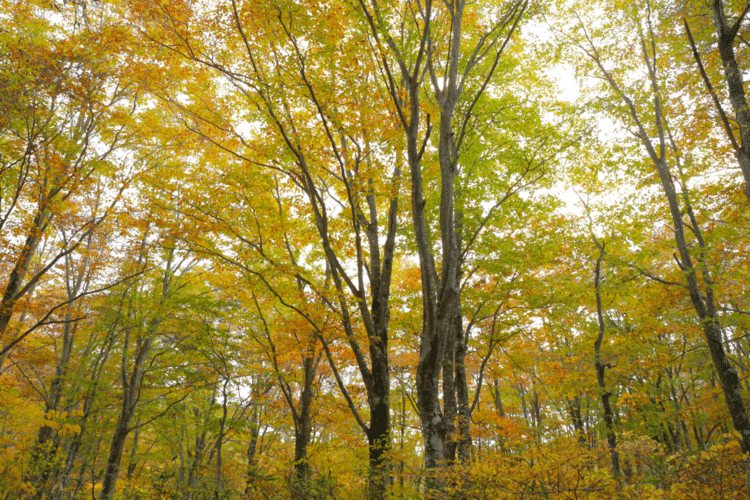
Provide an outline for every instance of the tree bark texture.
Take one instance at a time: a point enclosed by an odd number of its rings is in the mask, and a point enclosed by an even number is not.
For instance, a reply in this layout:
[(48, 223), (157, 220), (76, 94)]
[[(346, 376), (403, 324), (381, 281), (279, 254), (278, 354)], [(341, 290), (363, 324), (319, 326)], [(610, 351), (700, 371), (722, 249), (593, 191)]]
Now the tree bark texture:
[(302, 499), (308, 498), (310, 491), (309, 485), (310, 475), (310, 467), (308, 457), (308, 447), (310, 443), (312, 430), (311, 411), (313, 399), (313, 385), (317, 364), (314, 357), (309, 356), (304, 359), (304, 379), (299, 398), (299, 410), (294, 414), (295, 432), (295, 447), (293, 491)]
[(745, 194), (750, 201), (750, 110), (748, 104), (741, 71), (738, 66), (734, 48), (734, 42), (737, 37), (739, 28), (745, 13), (730, 27), (726, 16), (723, 0), (713, 0), (712, 5), (713, 20), (718, 38), (718, 47), (730, 100), (739, 129), (739, 133), (741, 141), (735, 153), (745, 181)]

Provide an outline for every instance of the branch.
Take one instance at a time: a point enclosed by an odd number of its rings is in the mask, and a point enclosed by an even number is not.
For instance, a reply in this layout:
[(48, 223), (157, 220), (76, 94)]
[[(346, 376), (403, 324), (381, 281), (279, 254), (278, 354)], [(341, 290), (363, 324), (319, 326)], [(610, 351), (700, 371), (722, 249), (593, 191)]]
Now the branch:
[(317, 336), (324, 348), (325, 354), (334, 374), (338, 386), (344, 396), (353, 415), (358, 424), (365, 433), (365, 434), (369, 435), (369, 427), (364, 422), (360, 416), (341, 378), (331, 354), (327, 343), (320, 334), (316, 333)]
[[(134, 274), (125, 277), (111, 284), (98, 289), (83, 292), (68, 300), (59, 304), (48, 311), (46, 315), (34, 325), (3, 348), (0, 352), (0, 356), (6, 354), (10, 349), (38, 328), (50, 324), (61, 323), (60, 321), (48, 322), (46, 321), (56, 310), (69, 304), (85, 296), (108, 290), (132, 278), (144, 273), (151, 269), (145, 269)], [(76, 321), (84, 318), (77, 318)]]

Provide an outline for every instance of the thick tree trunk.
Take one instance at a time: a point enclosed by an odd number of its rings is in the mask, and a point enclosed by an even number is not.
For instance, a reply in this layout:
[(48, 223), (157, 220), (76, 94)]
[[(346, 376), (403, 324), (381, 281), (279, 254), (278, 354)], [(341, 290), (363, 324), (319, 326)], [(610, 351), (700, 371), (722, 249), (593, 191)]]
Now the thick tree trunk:
[(390, 392), (389, 366), (387, 354), (387, 333), (382, 334), (384, 341), (382, 346), (372, 344), (370, 349), (371, 357), (373, 382), (371, 391), (373, 395), (370, 402), (370, 422), (368, 436), (370, 476), (369, 480), (370, 498), (375, 499), (386, 499), (390, 476), (390, 465), (387, 461), (387, 453), (390, 448), (391, 436), (390, 407), (389, 390)]
[[(412, 221), (421, 269), (423, 318), (423, 325), (420, 337), (420, 348), (416, 380), (417, 398), (424, 448), (425, 467), (429, 472), (441, 466), (445, 456), (445, 425), (441, 408), (440, 393), (440, 381), (441, 365), (443, 361), (447, 334), (444, 318), (447, 304), (441, 304), (443, 312), (439, 313), (437, 294), (436, 275), (430, 240), (425, 219), (425, 205), (418, 139), (419, 109), (419, 80), (412, 76), (408, 81), (410, 100), (410, 129), (407, 133), (407, 154), (411, 173), (412, 211)], [(441, 482), (438, 477), (434, 476), (425, 480), (425, 487), (428, 492), (439, 491)]]
[(537, 438), (537, 442), (541, 443), (543, 435), (543, 423), (541, 411), (541, 406), (539, 400), (539, 395), (536, 386), (536, 376), (532, 367), (531, 376), (532, 385), (531, 400), (531, 412)]
[(296, 415), (295, 424), (295, 446), (293, 491), (297, 498), (308, 499), (311, 493), (309, 485), (310, 477), (310, 468), (308, 456), (308, 449), (311, 439), (312, 426), (311, 417), (311, 409), (313, 398), (313, 385), (315, 374), (315, 360), (311, 355), (304, 359), (304, 379), (299, 400), (299, 409)]
[(729, 26), (725, 13), (723, 0), (713, 0), (712, 6), (713, 20), (718, 38), (718, 47), (724, 71), (725, 79), (731, 103), (739, 129), (741, 140), (736, 154), (738, 162), (745, 180), (745, 193), (750, 201), (750, 110), (748, 106), (742, 75), (737, 63), (734, 48), (734, 40), (736, 39), (740, 21), (734, 26)]
[[(370, 212), (370, 221), (366, 233), (370, 247), (371, 289), (372, 301), (370, 310), (372, 321), (370, 327), (375, 335), (370, 338), (369, 347), (371, 370), (371, 383), (368, 393), (368, 403), (370, 411), (370, 422), (367, 434), (369, 447), (369, 465), (370, 469), (369, 488), (370, 498), (374, 500), (386, 499), (390, 479), (390, 463), (386, 460), (391, 444), (390, 396), (390, 383), (388, 349), (388, 337), (390, 317), (389, 303), (397, 226), (398, 199), (395, 195), (390, 198), (386, 231), (386, 239), (382, 254), (382, 262), (379, 247), (379, 229), (377, 212), (374, 195), (369, 193), (367, 201)], [(394, 173), (394, 182), (400, 183), (401, 170), (399, 165)]]
[[(456, 309), (460, 310), (459, 262), (460, 258), (456, 228), (454, 201), (454, 186), (457, 168), (453, 135), (453, 116), (460, 92), (457, 79), (460, 48), (463, 2), (456, 2), (451, 16), (453, 43), (449, 64), (449, 73), (445, 89), (434, 89), (441, 109), (439, 131), (438, 154), (441, 174), (439, 216), (442, 262), (439, 285), (434, 281), (435, 267), (425, 229), (422, 239), (423, 250), (419, 251), (423, 283), (423, 304), (425, 315), (417, 375), (417, 390), (425, 453), (425, 464), (428, 470), (443, 466), (453, 453), (446, 442), (453, 422), (448, 422), (448, 416), (441, 413), (439, 380), (447, 349), (450, 360), (454, 357), (455, 335), (454, 322)], [(421, 207), (417, 207), (421, 220), (415, 220), (415, 235), (420, 236), (424, 223), (424, 205), (421, 196), (421, 171), (419, 177), (419, 201)], [(436, 494), (441, 489), (437, 477), (431, 477), (432, 485), (427, 485), (428, 491), (433, 488)], [(449, 388), (451, 395), (442, 395), (450, 401), (455, 397), (455, 386)], [(448, 409), (454, 415), (455, 402)], [(453, 373), (446, 378), (452, 385)], [(414, 197), (415, 179), (412, 175)], [(448, 369), (453, 370), (452, 364)]]
[(133, 416), (133, 412), (131, 408), (125, 406), (124, 402), (122, 411), (111, 442), (110, 449), (99, 499), (102, 500), (110, 500), (113, 496), (116, 483), (118, 478), (121, 461), (124, 448), (129, 432), (129, 423)]
[[(23, 249), (10, 273), (0, 304), (0, 338), (2, 338), (12, 317), (15, 306), (19, 298), (17, 295), (21, 289), (32, 259), (40, 240), (47, 222), (48, 214), (47, 210), (40, 210), (33, 222), (25, 241)], [(14, 339), (8, 339), (9, 342)]]

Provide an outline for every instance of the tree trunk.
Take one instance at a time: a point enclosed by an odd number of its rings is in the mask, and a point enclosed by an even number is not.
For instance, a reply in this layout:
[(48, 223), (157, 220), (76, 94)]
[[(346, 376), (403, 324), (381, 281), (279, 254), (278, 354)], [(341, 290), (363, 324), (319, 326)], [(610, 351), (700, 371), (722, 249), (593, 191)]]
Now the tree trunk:
[(383, 333), (382, 337), (385, 341), (380, 345), (371, 344), (371, 357), (373, 382), (371, 391), (373, 395), (370, 402), (370, 422), (368, 436), (370, 478), (369, 482), (370, 498), (375, 499), (386, 499), (390, 475), (389, 471), (390, 465), (387, 461), (387, 452), (390, 448), (390, 430), (391, 426), (390, 417), (390, 404), (389, 393), (390, 389), (389, 368), (387, 353), (387, 334)]
[(136, 428), (134, 432), (132, 443), (132, 447), (130, 451), (130, 455), (127, 470), (127, 478), (132, 480), (137, 464), (138, 442), (139, 441), (140, 433), (139, 421), (136, 421)]
[(750, 115), (742, 75), (737, 63), (734, 48), (734, 43), (741, 20), (738, 20), (736, 26), (729, 26), (726, 17), (723, 0), (713, 0), (712, 5), (713, 20), (718, 39), (718, 47), (730, 100), (739, 129), (741, 142), (735, 153), (745, 181), (745, 194), (750, 202)]
[[(464, 330), (460, 296), (455, 304), (451, 323), (454, 333), (450, 337), (454, 338), (453, 357), (452, 364), (455, 375), (454, 381), (457, 410), (457, 428), (455, 432), (457, 458), (461, 462), (467, 462), (471, 460), (472, 446), (471, 430), (470, 428), (472, 407), (469, 394), (466, 367), (466, 356), (468, 348), (468, 330)], [(456, 244), (459, 251), (459, 258), (456, 281), (459, 291), (461, 287), (462, 271), (463, 263), (460, 258), (463, 249), (462, 244), (463, 240), (462, 233), (463, 211), (456, 209), (455, 224)]]
[(134, 408), (125, 407), (128, 402), (124, 401), (122, 411), (110, 445), (110, 451), (107, 462), (99, 500), (108, 500), (113, 497), (116, 483), (118, 478), (120, 465), (125, 444), (129, 431), (129, 423), (132, 418)]
[(6, 330), (14, 311), (15, 305), (20, 297), (17, 296), (21, 288), (26, 275), (29, 269), (29, 265), (38, 245), (47, 223), (48, 214), (47, 210), (41, 209), (37, 214), (26, 238), (23, 249), (10, 273), (7, 284), (0, 302), (0, 339)]
[(611, 394), (606, 388), (605, 377), (605, 370), (609, 365), (601, 361), (601, 345), (604, 337), (605, 329), (605, 325), (602, 307), (601, 292), (601, 265), (604, 255), (605, 249), (605, 245), (595, 241), (596, 245), (600, 252), (596, 262), (595, 273), (595, 288), (597, 311), (597, 317), (599, 329), (598, 335), (594, 345), (595, 351), (595, 366), (597, 377), (597, 382), (601, 391), (601, 398), (604, 414), (604, 419), (607, 430), (607, 440), (610, 453), (612, 474), (615, 479), (619, 478), (621, 472), (620, 468), (619, 453), (616, 448), (617, 446), (617, 440), (614, 428), (614, 415), (610, 400)]
[(455, 375), (455, 357), (456, 343), (455, 330), (451, 329), (449, 332), (444, 353), (444, 359), (442, 364), (443, 378), (443, 407), (445, 422), (445, 430), (446, 438), (444, 459), (451, 465), (455, 460), (456, 452), (459, 437), (459, 433), (456, 426), (458, 413), (457, 406)]
[[(458, 409), (458, 446), (457, 451), (458, 459), (463, 462), (467, 462), (471, 460), (472, 450), (473, 444), (470, 430), (471, 416), (471, 405), (468, 388), (468, 383), (466, 371), (467, 338), (462, 328), (458, 331), (462, 333), (457, 340), (456, 345), (455, 365), (456, 367), (456, 389)], [(461, 317), (459, 313), (456, 319), (459, 329), (461, 326)]]
[[(424, 448), (425, 469), (432, 471), (442, 465), (445, 455), (445, 425), (441, 408), (439, 382), (446, 341), (445, 309), (451, 304), (438, 304), (435, 266), (425, 216), (425, 205), (418, 139), (419, 121), (419, 79), (415, 76), (409, 78), (408, 83), (410, 99), (410, 129), (407, 134), (407, 153), (411, 173), (412, 195), (412, 220), (420, 264), (422, 288), (423, 322), (420, 343), (416, 382), (417, 398)], [(440, 491), (441, 480), (437, 477), (433, 476), (426, 479), (425, 486), (427, 492)], [(449, 300), (452, 294), (448, 293), (444, 297)]]
[(581, 410), (581, 401), (580, 396), (576, 396), (573, 398), (568, 398), (568, 407), (575, 433), (577, 437), (579, 444), (583, 446), (587, 446), (587, 442)]
[(493, 401), (497, 411), (499, 417), (503, 418), (507, 417), (502, 403), (499, 386), (499, 382), (496, 377), (493, 382), (493, 385), (491, 393), (493, 398)]
[(223, 462), (222, 451), (223, 443), (226, 431), (226, 424), (228, 416), (228, 397), (227, 387), (230, 379), (227, 374), (222, 387), (222, 416), (219, 423), (219, 431), (215, 447), (216, 453), (216, 475), (214, 493), (215, 500), (217, 500), (223, 496), (224, 486), (223, 488), (222, 468)]
[(310, 469), (308, 457), (308, 447), (311, 440), (312, 425), (311, 420), (311, 409), (313, 398), (313, 385), (315, 374), (315, 360), (311, 355), (304, 359), (304, 379), (299, 400), (299, 410), (295, 419), (295, 445), (293, 491), (297, 498), (306, 499), (310, 497)]
[(246, 471), (246, 482), (245, 495), (249, 498), (253, 490), (252, 486), (256, 479), (257, 475), (257, 451), (258, 439), (260, 434), (261, 414), (259, 407), (253, 402), (254, 407), (250, 419), (251, 424), (250, 433), (250, 440), (247, 447), (246, 455), (248, 463)]

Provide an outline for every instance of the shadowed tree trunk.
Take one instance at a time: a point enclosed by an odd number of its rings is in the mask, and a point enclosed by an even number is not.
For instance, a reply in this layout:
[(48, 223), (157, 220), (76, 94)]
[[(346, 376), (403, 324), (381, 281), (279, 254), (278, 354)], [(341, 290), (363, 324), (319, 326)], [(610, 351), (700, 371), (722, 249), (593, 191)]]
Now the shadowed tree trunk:
[(311, 419), (311, 408), (313, 400), (313, 383), (317, 366), (317, 360), (311, 356), (304, 358), (304, 377), (298, 403), (298, 410), (294, 412), (295, 438), (295, 451), (294, 462), (295, 478), (293, 486), (293, 490), (300, 499), (308, 498), (310, 494), (309, 488), (310, 470), (308, 455), (308, 449), (311, 439), (312, 424)]
[(620, 467), (619, 453), (617, 449), (617, 439), (614, 428), (614, 415), (611, 403), (611, 393), (607, 389), (605, 381), (605, 371), (610, 365), (601, 361), (601, 346), (605, 332), (605, 323), (602, 306), (601, 293), (601, 266), (604, 256), (606, 243), (601, 243), (594, 237), (594, 241), (599, 251), (599, 255), (596, 261), (594, 286), (596, 299), (598, 330), (598, 335), (594, 345), (595, 355), (595, 365), (597, 380), (600, 390), (600, 395), (602, 403), (605, 424), (607, 431), (607, 440), (610, 453), (612, 477), (619, 478), (621, 472)]
[(245, 495), (250, 498), (253, 488), (253, 484), (256, 480), (258, 471), (257, 467), (258, 465), (257, 451), (260, 432), (262, 413), (261, 408), (254, 401), (250, 419), (250, 438), (246, 451), (247, 465), (245, 482), (246, 481)]
[(568, 399), (568, 408), (575, 433), (579, 443), (583, 446), (587, 446), (587, 442), (584, 424), (581, 411), (581, 400), (580, 396), (576, 396)]

